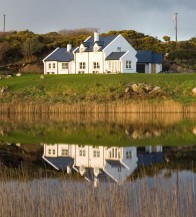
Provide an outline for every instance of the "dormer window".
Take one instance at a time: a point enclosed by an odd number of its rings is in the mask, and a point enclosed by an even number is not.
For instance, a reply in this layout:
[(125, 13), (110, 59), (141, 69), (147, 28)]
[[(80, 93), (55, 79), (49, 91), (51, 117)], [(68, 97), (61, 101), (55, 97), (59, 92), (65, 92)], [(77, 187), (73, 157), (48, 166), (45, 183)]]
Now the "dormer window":
[(94, 52), (98, 52), (100, 48), (100, 46), (96, 43), (95, 43), (93, 48)]
[(80, 52), (84, 52), (84, 48), (82, 47), (80, 47)]
[(84, 52), (85, 50), (85, 48), (83, 44), (81, 44), (80, 47), (80, 52)]

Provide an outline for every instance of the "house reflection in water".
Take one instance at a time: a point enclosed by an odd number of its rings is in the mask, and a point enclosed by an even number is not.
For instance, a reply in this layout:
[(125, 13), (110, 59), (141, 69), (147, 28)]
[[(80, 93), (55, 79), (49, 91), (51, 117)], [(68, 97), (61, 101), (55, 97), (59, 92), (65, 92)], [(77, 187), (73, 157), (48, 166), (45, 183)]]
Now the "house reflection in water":
[(69, 174), (74, 170), (79, 173), (83, 176), (89, 181), (94, 182), (96, 186), (99, 181), (108, 181), (112, 182), (123, 183), (133, 172), (137, 167), (139, 165), (151, 164), (157, 162), (161, 162), (163, 159), (162, 146), (157, 146), (153, 147), (149, 146), (144, 148), (130, 147), (110, 147), (98, 146), (82, 145), (56, 144), (52, 145), (48, 144), (44, 144), (44, 150), (43, 159), (46, 161), (56, 169), (59, 170), (65, 170)]

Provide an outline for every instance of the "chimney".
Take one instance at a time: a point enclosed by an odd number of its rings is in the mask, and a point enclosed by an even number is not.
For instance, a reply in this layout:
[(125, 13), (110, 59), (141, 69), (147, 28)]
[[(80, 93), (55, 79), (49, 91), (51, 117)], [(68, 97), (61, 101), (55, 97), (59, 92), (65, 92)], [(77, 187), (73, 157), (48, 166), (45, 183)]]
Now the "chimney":
[(71, 44), (67, 44), (67, 52), (70, 52), (72, 48), (72, 45)]
[(98, 32), (94, 32), (94, 42), (100, 41), (99, 40), (99, 33)]

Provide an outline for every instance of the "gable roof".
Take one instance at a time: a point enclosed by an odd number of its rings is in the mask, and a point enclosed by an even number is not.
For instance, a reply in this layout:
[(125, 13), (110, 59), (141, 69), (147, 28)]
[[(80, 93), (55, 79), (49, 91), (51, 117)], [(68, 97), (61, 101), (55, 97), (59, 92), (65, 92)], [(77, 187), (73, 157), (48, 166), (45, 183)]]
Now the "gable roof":
[(70, 52), (69, 51), (68, 53), (66, 48), (59, 48), (54, 51), (56, 52), (50, 53), (52, 54), (48, 56), (44, 61), (54, 61), (65, 62), (69, 62), (75, 59), (74, 58), (73, 52), (74, 48), (72, 48)]
[(117, 35), (112, 35), (110, 36), (99, 36), (99, 41), (94, 42), (94, 36), (92, 36), (86, 39), (82, 44), (86, 47), (87, 47), (84, 52), (93, 52), (93, 49), (94, 43), (99, 44), (97, 45), (102, 47), (98, 50), (101, 51), (108, 45), (117, 37), (119, 36)]
[(161, 63), (163, 62), (163, 58), (161, 53), (154, 53), (153, 51), (143, 50), (144, 51), (140, 50), (138, 51), (137, 52), (136, 56), (138, 60), (138, 63)]
[(106, 57), (106, 60), (118, 60), (127, 52), (112, 52), (111, 54)]
[(124, 168), (124, 165), (118, 160), (106, 160), (106, 161), (110, 166), (119, 168), (121, 168), (119, 167)]
[(57, 169), (64, 170), (68, 169), (67, 168), (67, 166), (71, 166), (72, 167), (74, 163), (74, 159), (70, 157), (45, 157), (42, 159), (44, 159), (54, 167)]

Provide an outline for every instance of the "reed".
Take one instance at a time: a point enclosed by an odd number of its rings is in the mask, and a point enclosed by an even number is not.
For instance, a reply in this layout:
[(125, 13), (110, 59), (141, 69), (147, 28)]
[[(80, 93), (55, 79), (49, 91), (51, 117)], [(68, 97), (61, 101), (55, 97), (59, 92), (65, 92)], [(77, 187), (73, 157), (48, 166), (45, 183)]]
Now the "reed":
[(0, 113), (113, 113), (111, 114), (118, 113), (181, 113), (185, 114), (192, 113), (196, 113), (196, 103), (185, 105), (187, 104), (181, 104), (171, 101), (166, 101), (168, 102), (158, 103), (139, 102), (137, 103), (113, 103), (103, 104), (93, 103), (87, 104), (89, 103), (66, 104), (56, 103), (58, 104), (50, 104), (48, 103), (44, 104), (22, 103), (6, 103), (0, 104)]
[(194, 180), (184, 183), (179, 181), (179, 183), (167, 183), (163, 184), (159, 179), (154, 180), (150, 186), (146, 179), (137, 180), (134, 182), (124, 183), (124, 185), (120, 185), (109, 183), (100, 183), (98, 187), (94, 188), (93, 184), (81, 181), (72, 181), (69, 179), (48, 179), (46, 176), (45, 178), (28, 181), (21, 181), (17, 180), (13, 181), (1, 180), (0, 183), (0, 216), (5, 217), (34, 217), (41, 216), (54, 217), (52, 216), (60, 217), (64, 216), (69, 217), (86, 217), (99, 216), (106, 217), (110, 216), (117, 217), (192, 217), (196, 216), (196, 209), (195, 205), (196, 199), (195, 185)]

